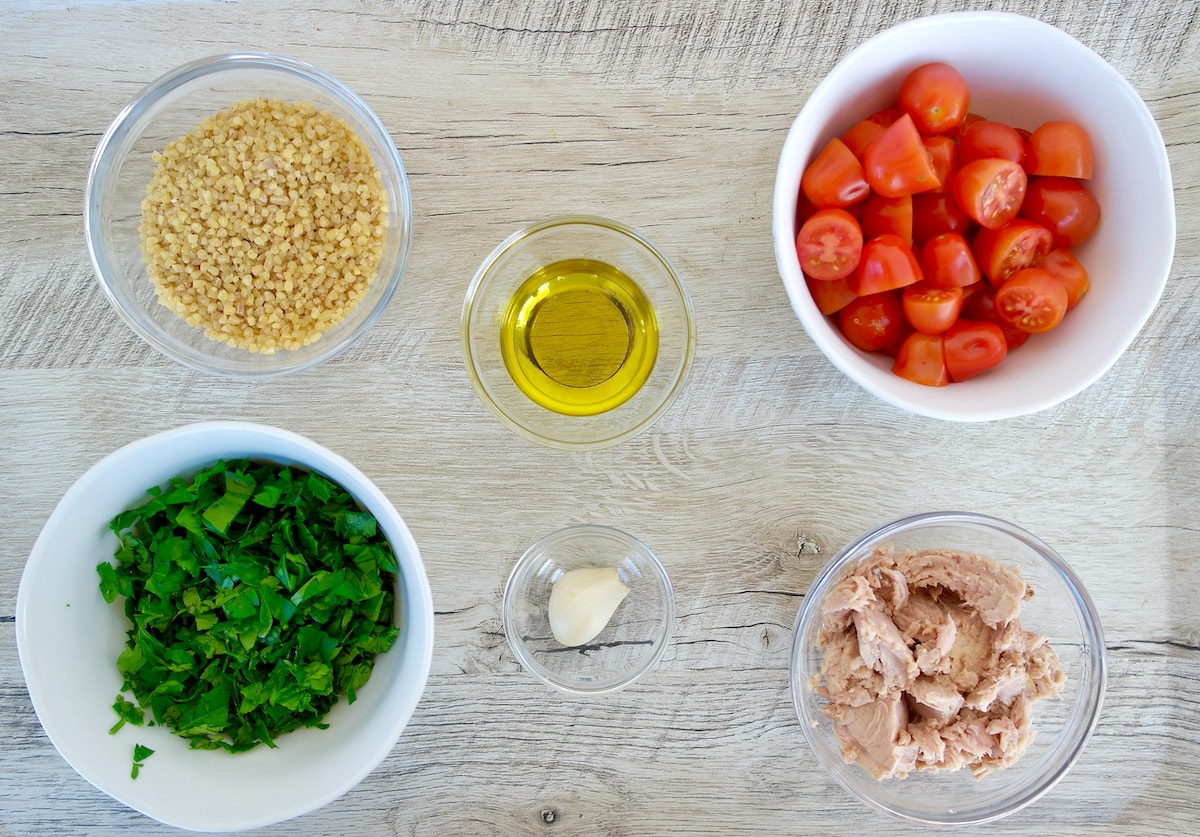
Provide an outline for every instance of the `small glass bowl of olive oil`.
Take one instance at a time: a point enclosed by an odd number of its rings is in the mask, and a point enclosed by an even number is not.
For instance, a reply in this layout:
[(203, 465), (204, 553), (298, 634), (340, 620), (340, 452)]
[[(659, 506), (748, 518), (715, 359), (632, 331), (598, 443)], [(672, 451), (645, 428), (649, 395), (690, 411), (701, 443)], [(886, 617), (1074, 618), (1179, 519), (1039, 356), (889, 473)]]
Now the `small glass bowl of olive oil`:
[(480, 398), (505, 424), (527, 438), (552, 447), (584, 450), (618, 443), (642, 431), (660, 417), (683, 387), (694, 354), (695, 330), (690, 296), (670, 261), (640, 233), (618, 222), (590, 216), (563, 216), (515, 232), (486, 258), (470, 284), (462, 311), (462, 340), (467, 369)]

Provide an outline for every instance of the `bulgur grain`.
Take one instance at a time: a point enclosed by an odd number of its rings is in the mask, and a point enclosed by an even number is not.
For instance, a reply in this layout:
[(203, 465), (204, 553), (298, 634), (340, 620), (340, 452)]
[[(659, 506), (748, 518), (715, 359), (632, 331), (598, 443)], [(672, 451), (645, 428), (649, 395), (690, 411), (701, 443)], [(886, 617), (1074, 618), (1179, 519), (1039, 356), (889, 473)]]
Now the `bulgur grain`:
[(362, 140), (340, 119), (311, 105), (257, 97), (242, 101), (204, 120), (197, 129), (170, 144), (155, 156), (157, 167), (142, 204), (141, 234), (144, 259), (160, 302), (208, 337), (253, 352), (267, 353), (297, 349), (312, 342), (344, 319), (365, 295), (382, 259), (387, 223), (387, 207), (380, 173)]

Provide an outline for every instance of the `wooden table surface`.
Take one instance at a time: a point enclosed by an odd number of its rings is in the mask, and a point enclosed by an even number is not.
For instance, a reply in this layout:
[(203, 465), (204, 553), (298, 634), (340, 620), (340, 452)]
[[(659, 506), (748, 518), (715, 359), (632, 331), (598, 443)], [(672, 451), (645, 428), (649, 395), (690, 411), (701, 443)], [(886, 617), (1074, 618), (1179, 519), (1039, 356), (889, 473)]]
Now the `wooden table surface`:
[[(259, 834), (627, 834), (672, 835), (917, 833), (916, 829), (871, 812), (832, 782), (803, 741), (787, 687), (790, 630), (801, 599), (821, 565), (856, 533), (895, 516), (953, 506), (998, 515), (1040, 534), (1076, 568), (1102, 612), (1111, 674), (1102, 719), (1089, 747), (1070, 774), (1041, 802), (979, 832), (998, 834), (1194, 835), (1200, 828), (1200, 522), (1197, 399), (1200, 377), (1200, 15), (1181, 0), (1014, 0), (1005, 3), (740, 0), (457, 2), (119, 2), (35, 0), (0, 5), (0, 587), (0, 833), (170, 833), (91, 787), (57, 754), (36, 720), (18, 663), (14, 612), (20, 574), (39, 530), (62, 494), (97, 459), (131, 440), (189, 422), (223, 417), (267, 422), (304, 434), (344, 455), (373, 478), (409, 522), (427, 565), (436, 609), (436, 641), (430, 683), (408, 729), (383, 763), (339, 801)], [(770, 210), (774, 171), (786, 131), (809, 92), (842, 55), (875, 32), (913, 16), (974, 7), (1020, 11), (1059, 26), (1101, 54), (1130, 80), (1160, 124), (1172, 163), (1179, 231), (1173, 271), (1161, 304), (1134, 344), (1102, 380), (1065, 404), (1032, 416), (981, 425), (952, 425), (885, 406), (841, 375), (808, 339), (789, 306), (771, 254)], [(412, 179), (415, 245), (401, 290), (372, 332), (328, 365), (268, 383), (225, 380), (178, 367), (138, 340), (107, 304), (94, 280), (80, 226), (84, 176), (97, 140), (116, 112), (146, 84), (180, 62), (241, 47), (277, 52), (313, 63), (357, 90), (390, 129)], [(653, 429), (615, 448), (579, 454), (537, 447), (501, 427), (473, 393), (459, 351), (461, 297), (481, 258), (518, 226), (568, 211), (611, 216), (643, 230), (677, 262), (694, 298), (700, 343), (688, 389)], [(679, 603), (674, 639), (658, 667), (628, 690), (600, 699), (574, 700), (545, 688), (516, 664), (501, 632), (500, 591), (513, 562), (533, 540), (570, 523), (611, 524), (647, 540), (671, 571)]]

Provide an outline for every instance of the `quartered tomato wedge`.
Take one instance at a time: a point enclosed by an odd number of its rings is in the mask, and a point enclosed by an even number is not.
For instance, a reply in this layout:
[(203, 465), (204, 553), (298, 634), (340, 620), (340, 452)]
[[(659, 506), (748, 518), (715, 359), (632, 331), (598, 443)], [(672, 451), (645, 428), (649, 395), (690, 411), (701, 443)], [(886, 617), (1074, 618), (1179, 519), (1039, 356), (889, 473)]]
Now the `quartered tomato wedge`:
[(860, 218), (863, 237), (868, 240), (886, 234), (893, 234), (911, 245), (913, 238), (913, 204), (911, 196), (905, 196), (890, 198), (874, 193), (862, 204)]
[(922, 278), (920, 267), (909, 245), (896, 235), (886, 234), (870, 240), (864, 244), (858, 268), (847, 280), (849, 286), (860, 295), (873, 294), (892, 290), (913, 284)]
[(906, 112), (867, 145), (863, 153), (862, 165), (868, 183), (873, 191), (887, 197), (900, 197), (934, 189), (940, 185), (929, 154), (911, 117)]
[(1027, 148), (1025, 166), (1030, 175), (1059, 176), (1087, 179), (1092, 178), (1094, 163), (1094, 150), (1087, 130), (1077, 123), (1065, 121), (1051, 121), (1040, 126), (1032, 132), (1026, 144)]
[(946, 386), (951, 382), (945, 361), (943, 339), (941, 335), (931, 335), (915, 332), (906, 337), (898, 348), (891, 371), (898, 376), (922, 385), (931, 386)]
[(1027, 187), (1027, 176), (1019, 163), (998, 158), (985, 158), (961, 165), (955, 175), (951, 187), (951, 192), (959, 205), (968, 216), (985, 228), (998, 229), (1018, 215)]
[(824, 209), (816, 212), (805, 221), (797, 235), (796, 246), (798, 259), (805, 274), (817, 280), (833, 280), (845, 278), (855, 270), (859, 262), (863, 244), (863, 235), (858, 222), (850, 215), (841, 209)]
[(921, 254), (921, 267), (925, 282), (930, 285), (944, 287), (966, 287), (981, 281), (981, 272), (968, 243), (960, 233), (946, 232), (932, 238), (925, 244)]
[(1006, 358), (1008, 349), (1003, 332), (996, 324), (990, 322), (959, 319), (944, 334), (944, 348), (946, 364), (951, 380), (955, 382), (960, 382), (995, 367)]
[(995, 297), (996, 313), (1004, 320), (1017, 328), (1034, 334), (1046, 332), (1058, 325), (1067, 311), (1068, 295), (1064, 284), (1055, 279), (1051, 273), (1043, 268), (1034, 267), (1017, 271), (997, 289)]
[(849, 288), (844, 279), (826, 281), (816, 280), (806, 276), (805, 281), (811, 295), (820, 312), (825, 315), (830, 315), (835, 313), (857, 298), (857, 294)]
[(854, 155), (861, 160), (863, 152), (869, 143), (884, 131), (885, 126), (878, 122), (866, 119), (857, 123), (843, 135), (841, 139)]
[(844, 208), (862, 200), (867, 196), (869, 189), (861, 162), (840, 139), (834, 137), (807, 167), (801, 178), (801, 190), (816, 208)]

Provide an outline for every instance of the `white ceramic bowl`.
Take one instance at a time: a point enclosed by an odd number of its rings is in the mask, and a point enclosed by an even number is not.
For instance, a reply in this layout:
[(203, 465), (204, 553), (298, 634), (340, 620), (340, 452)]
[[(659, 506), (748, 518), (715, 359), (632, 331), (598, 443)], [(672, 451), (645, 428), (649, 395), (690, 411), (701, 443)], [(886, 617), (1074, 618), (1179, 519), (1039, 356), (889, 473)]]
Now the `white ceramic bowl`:
[[(97, 279), (113, 308), (139, 337), (169, 358), (196, 370), (242, 378), (268, 378), (308, 369), (334, 357), (362, 337), (379, 318), (396, 291), (404, 273), (411, 246), (412, 210), (409, 183), (399, 154), (385, 126), (362, 99), (334, 78), (307, 64), (279, 55), (239, 53), (200, 59), (176, 68), (149, 85), (121, 110), (99, 141), (87, 177), (84, 206), (84, 232)], [(157, 165), (152, 155), (197, 128), (204, 119), (243, 100), (259, 96), (312, 105), (341, 119), (363, 142), (379, 170), (387, 206), (387, 226), (378, 272), (361, 301), (339, 322), (309, 345), (270, 354), (256, 353), (213, 340), (159, 302), (142, 257), (141, 204)]]
[[(1100, 56), (1059, 29), (1027, 17), (999, 12), (961, 12), (914, 19), (878, 34), (847, 54), (810, 95), (786, 137), (776, 178), (773, 205), (773, 241), (778, 268), (791, 303), (806, 332), (837, 368), (884, 402), (924, 415), (956, 421), (986, 421), (1036, 412), (1066, 400), (1100, 379), (1132, 342), (1157, 305), (1171, 269), (1176, 227), (1171, 175), (1164, 143), (1153, 117), (1130, 84)], [(1089, 183), (1104, 213), (1097, 233), (1074, 251), (1090, 272), (1091, 291), (1057, 328), (1015, 351), (997, 368), (969, 380), (937, 388), (912, 383), (891, 374), (891, 358), (854, 349), (812, 302), (794, 251), (796, 203), (802, 170), (831, 136), (838, 135), (869, 114), (892, 103), (901, 80), (912, 68), (931, 61), (945, 61), (960, 70), (971, 86), (971, 111), (1030, 130), (1051, 119), (1075, 120), (1088, 128), (1096, 151), (1095, 178)]]
[[(16, 609), (17, 642), (23, 671), (37, 716), (55, 747), (81, 775), (105, 793), (156, 820), (182, 828), (205, 831), (233, 831), (263, 826), (309, 812), (343, 795), (369, 773), (391, 751), (419, 701), (431, 664), (434, 621), (430, 589), (416, 543), (391, 503), (358, 469), (340, 456), (296, 434), (266, 426), (237, 422), (208, 422), (185, 426), (131, 443), (100, 460), (69, 489), (51, 515), (34, 546), (21, 580)], [(377, 659), (372, 675), (351, 705), (343, 698), (325, 718), (329, 729), (299, 729), (277, 739), (277, 750), (262, 746), (241, 754), (189, 749), (187, 742), (163, 727), (125, 727), (113, 736), (108, 731), (118, 719), (111, 707), (122, 685), (115, 661), (125, 642), (128, 623), (119, 603), (107, 604), (100, 595), (96, 565), (112, 558), (117, 542), (107, 523), (117, 513), (144, 500), (146, 488), (195, 471), (216, 459), (242, 456), (298, 465), (321, 473), (347, 489), (378, 520), (399, 562), (395, 619), (401, 631), (394, 647)], [(130, 778), (134, 743), (155, 749), (136, 781)]]

